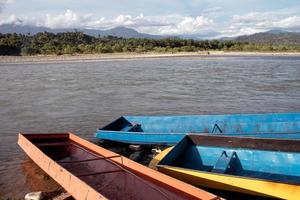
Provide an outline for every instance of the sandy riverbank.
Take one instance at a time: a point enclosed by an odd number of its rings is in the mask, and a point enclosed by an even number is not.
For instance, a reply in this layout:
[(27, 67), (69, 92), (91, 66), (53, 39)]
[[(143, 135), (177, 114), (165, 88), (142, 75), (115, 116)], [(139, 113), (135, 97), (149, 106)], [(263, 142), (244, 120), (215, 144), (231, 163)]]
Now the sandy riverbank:
[(67, 55), (63, 55), (59, 56), (55, 55), (49, 55), (27, 56), (0, 56), (0, 63), (34, 63), (69, 62), (73, 62), (94, 61), (98, 61), (121, 60), (140, 59), (149, 58), (153, 58), (176, 57), (197, 57), (230, 56), (300, 56), (300, 52), (235, 52), (213, 51), (203, 51), (201, 52), (191, 52), (169, 53), (151, 53), (153, 52), (145, 53), (123, 53), (101, 54), (89, 54)]

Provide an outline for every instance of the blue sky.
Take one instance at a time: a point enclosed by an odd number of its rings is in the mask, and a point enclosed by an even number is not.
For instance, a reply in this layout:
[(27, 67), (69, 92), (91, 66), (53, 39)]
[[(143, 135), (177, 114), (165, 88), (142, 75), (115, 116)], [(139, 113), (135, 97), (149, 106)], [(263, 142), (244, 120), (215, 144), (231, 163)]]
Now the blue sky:
[(0, 0), (0, 24), (9, 23), (16, 23), (29, 25), (46, 26), (52, 28), (83, 28), (106, 29), (118, 26), (124, 26), (135, 29), (141, 32), (156, 34), (171, 34), (175, 35), (182, 34), (193, 34), (202, 35), (208, 37), (218, 37), (242, 35), (271, 30), (272, 29), (279, 29), (295, 31), (300, 31), (300, 0), (192, 0), (112, 0), (108, 1), (90, 0), (25, 0)]

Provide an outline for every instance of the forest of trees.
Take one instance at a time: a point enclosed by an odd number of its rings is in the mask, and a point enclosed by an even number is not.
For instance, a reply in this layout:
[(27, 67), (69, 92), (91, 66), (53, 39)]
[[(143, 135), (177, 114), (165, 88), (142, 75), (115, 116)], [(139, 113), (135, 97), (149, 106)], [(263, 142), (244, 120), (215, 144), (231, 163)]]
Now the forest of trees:
[(198, 40), (174, 38), (156, 39), (141, 39), (133, 38), (127, 39), (110, 36), (100, 37), (102, 36), (95, 37), (87, 35), (81, 32), (67, 32), (54, 34), (49, 32), (42, 32), (34, 35), (13, 34), (0, 34), (0, 55), (36, 55), (41, 54), (46, 55), (53, 54), (57, 55), (68, 54), (86, 54), (103, 53), (126, 52), (134, 52), (138, 53), (151, 52), (170, 52), (174, 53), (179, 52), (189, 52), (214, 50), (233, 51), (300, 51), (300, 45), (261, 44), (257, 44), (245, 42), (214, 40)]

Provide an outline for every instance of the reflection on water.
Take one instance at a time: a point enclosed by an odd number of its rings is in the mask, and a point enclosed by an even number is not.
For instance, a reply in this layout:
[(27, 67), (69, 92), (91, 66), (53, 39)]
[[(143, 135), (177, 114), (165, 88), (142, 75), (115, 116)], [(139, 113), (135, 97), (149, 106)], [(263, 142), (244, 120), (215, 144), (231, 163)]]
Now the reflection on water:
[(289, 112), (300, 111), (300, 57), (213, 57), (211, 58), (179, 58), (145, 59), (126, 61), (116, 61), (69, 63), (0, 65), (0, 167), (0, 196), (5, 197), (22, 198), (26, 192), (46, 188), (49, 181), (44, 181), (44, 176), (28, 175), (32, 169), (35, 175), (40, 173), (35, 171), (33, 163), (30, 167), (24, 167), (24, 163), (30, 162), (16, 144), (18, 132), (55, 132), (72, 131), (87, 139), (91, 139), (93, 134), (97, 128), (124, 114), (136, 115), (181, 114), (205, 114), (238, 113)]

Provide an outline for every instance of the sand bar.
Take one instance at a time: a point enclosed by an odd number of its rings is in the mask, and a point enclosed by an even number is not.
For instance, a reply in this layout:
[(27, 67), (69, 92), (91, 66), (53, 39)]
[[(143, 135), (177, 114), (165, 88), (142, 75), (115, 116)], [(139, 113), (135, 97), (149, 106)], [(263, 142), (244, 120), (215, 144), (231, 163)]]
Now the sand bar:
[(73, 62), (81, 62), (88, 61), (86, 62), (97, 61), (104, 61), (127, 60), (138, 59), (153, 58), (157, 58), (180, 57), (202, 57), (227, 56), (300, 56), (300, 52), (235, 52), (213, 51), (202, 51), (200, 52), (191, 52), (169, 53), (151, 53), (153, 52), (145, 53), (121, 53), (99, 54), (87, 54), (65, 55), (59, 55), (61, 56), (53, 55), (48, 55), (26, 56), (0, 56), (0, 63), (16, 64), (21, 63), (42, 63)]

